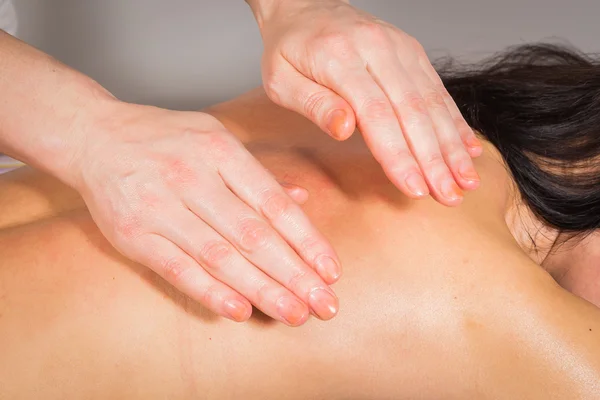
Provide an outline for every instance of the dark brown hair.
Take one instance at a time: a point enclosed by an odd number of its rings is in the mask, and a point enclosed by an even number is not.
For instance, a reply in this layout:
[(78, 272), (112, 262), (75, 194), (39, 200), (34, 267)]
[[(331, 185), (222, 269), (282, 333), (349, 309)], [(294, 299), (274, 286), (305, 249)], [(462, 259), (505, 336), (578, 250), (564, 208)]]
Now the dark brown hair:
[(453, 62), (447, 62), (438, 70), (443, 81), (470, 126), (479, 132), (499, 150), (512, 174), (523, 199), (539, 219), (563, 233), (579, 235), (588, 233), (600, 227), (600, 62), (598, 57), (587, 55), (567, 46), (548, 44), (519, 45), (476, 65), (458, 66)]

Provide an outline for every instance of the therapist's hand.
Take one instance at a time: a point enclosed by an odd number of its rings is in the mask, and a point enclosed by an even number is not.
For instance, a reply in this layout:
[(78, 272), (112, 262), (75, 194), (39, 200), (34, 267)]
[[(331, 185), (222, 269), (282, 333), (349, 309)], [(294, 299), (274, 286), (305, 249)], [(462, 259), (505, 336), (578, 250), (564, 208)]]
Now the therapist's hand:
[(420, 44), (412, 37), (397, 28), (355, 8), (341, 0), (247, 0), (255, 14), (264, 40), (263, 81), (268, 96), (276, 103), (304, 115), (333, 137), (340, 140), (348, 138), (358, 126), (367, 144), (391, 181), (407, 195), (416, 198), (430, 194), (439, 202), (446, 205), (458, 205), (462, 199), (462, 189), (474, 189), (480, 184), (470, 156), (480, 155), (482, 147), (446, 90)]
[(301, 201), (308, 194), (297, 187), (282, 187), (220, 122), (208, 114), (197, 112), (177, 112), (123, 103), (115, 100), (106, 104), (98, 120), (87, 134), (71, 164), (72, 171), (80, 171), (74, 185), (84, 198), (94, 220), (108, 240), (125, 256), (149, 267), (180, 290), (216, 313), (236, 321), (246, 321), (252, 312), (251, 303), (271, 317), (293, 326), (304, 324), (311, 312), (325, 321), (337, 313), (337, 299), (328, 285), (336, 281), (340, 275), (339, 262), (332, 247), (316, 229), (289, 195)]

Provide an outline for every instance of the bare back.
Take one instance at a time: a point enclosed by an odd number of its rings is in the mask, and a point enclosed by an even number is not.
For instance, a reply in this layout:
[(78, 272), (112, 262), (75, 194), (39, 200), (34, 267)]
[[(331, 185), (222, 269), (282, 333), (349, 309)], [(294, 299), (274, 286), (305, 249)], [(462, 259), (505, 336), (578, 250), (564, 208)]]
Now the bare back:
[(600, 318), (596, 309), (559, 288), (549, 276), (522, 252), (505, 224), (505, 212), (513, 186), (497, 153), (490, 147), (476, 163), (483, 186), (467, 196), (461, 208), (446, 208), (430, 200), (409, 201), (388, 182), (358, 136), (346, 143), (335, 143), (302, 118), (279, 109), (255, 92), (211, 109), (276, 177), (305, 187), (311, 192), (305, 211), (337, 249), (345, 269), (342, 280), (334, 288), (340, 299), (341, 313), (329, 323), (313, 319), (301, 328), (289, 328), (256, 314), (248, 324), (238, 324), (213, 316), (175, 291), (146, 268), (127, 262), (101, 237), (76, 194), (41, 173), (23, 170), (0, 178), (0, 305), (0, 398), (266, 398), (447, 399), (516, 397), (541, 398), (593, 398), (600, 375), (600, 358), (589, 349), (599, 344)]

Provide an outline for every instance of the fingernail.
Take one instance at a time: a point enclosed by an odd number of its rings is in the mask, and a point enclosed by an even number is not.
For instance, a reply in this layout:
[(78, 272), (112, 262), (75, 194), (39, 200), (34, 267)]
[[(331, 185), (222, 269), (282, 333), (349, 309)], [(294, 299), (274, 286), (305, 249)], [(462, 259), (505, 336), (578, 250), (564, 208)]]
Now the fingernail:
[(327, 131), (334, 137), (339, 139), (342, 135), (342, 131), (347, 122), (347, 112), (341, 109), (336, 109), (329, 114), (328, 121), (326, 125)]
[(429, 191), (427, 185), (422, 176), (419, 173), (413, 172), (408, 175), (405, 181), (408, 190), (413, 194), (418, 197), (423, 197), (429, 194)]
[(338, 280), (341, 274), (341, 267), (330, 257), (326, 255), (322, 255), (317, 258), (316, 265), (316, 269), (319, 275), (328, 283), (332, 283)]
[(225, 313), (232, 319), (238, 322), (244, 322), (247, 318), (247, 308), (245, 304), (237, 300), (227, 300), (224, 304)]
[(463, 193), (461, 189), (457, 186), (454, 180), (447, 180), (442, 183), (441, 188), (441, 192), (443, 196), (447, 199), (452, 201), (460, 199), (463, 197)]
[(458, 171), (460, 176), (465, 180), (471, 182), (478, 182), (480, 181), (480, 177), (471, 165), (461, 165)]
[(315, 288), (310, 292), (309, 297), (309, 303), (313, 311), (320, 319), (324, 320), (328, 320), (332, 318), (337, 314), (338, 310), (338, 299), (327, 290), (322, 288)]
[(294, 298), (287, 296), (280, 298), (277, 302), (276, 306), (279, 314), (283, 320), (292, 326), (296, 326), (300, 324), (307, 318), (308, 314), (308, 310), (305, 304)]

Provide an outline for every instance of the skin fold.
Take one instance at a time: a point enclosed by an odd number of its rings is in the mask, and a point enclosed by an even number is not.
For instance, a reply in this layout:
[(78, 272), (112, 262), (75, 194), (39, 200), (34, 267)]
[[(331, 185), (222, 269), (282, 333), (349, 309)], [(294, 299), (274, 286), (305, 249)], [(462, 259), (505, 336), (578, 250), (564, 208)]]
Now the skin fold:
[[(322, 135), (312, 123), (271, 103), (262, 91), (256, 91), (206, 110), (232, 131), (278, 180), (302, 186), (311, 193), (303, 209), (335, 247), (344, 267), (344, 276), (334, 286), (340, 302), (339, 316), (326, 322), (313, 318), (299, 328), (291, 328), (255, 312), (248, 323), (240, 324), (219, 317), (190, 300), (150, 270), (119, 255), (101, 235), (77, 194), (45, 174), (23, 168), (0, 178), (0, 399), (60, 399), (65, 398), (110, 399), (470, 399), (600, 399), (600, 313), (597, 307), (561, 287), (554, 278), (575, 246), (555, 255), (530, 253), (523, 231), (535, 225), (515, 214), (527, 212), (519, 207), (514, 185), (497, 152), (486, 142), (484, 154), (474, 161), (483, 181), (479, 190), (468, 194), (459, 208), (447, 208), (431, 200), (413, 200), (400, 193), (388, 180), (358, 134), (341, 144)], [(579, 264), (571, 268), (570, 284), (581, 282), (576, 273)], [(539, 264), (556, 261), (548, 271)]]

